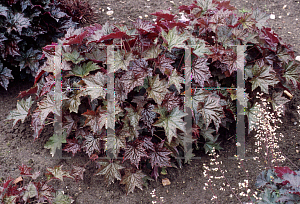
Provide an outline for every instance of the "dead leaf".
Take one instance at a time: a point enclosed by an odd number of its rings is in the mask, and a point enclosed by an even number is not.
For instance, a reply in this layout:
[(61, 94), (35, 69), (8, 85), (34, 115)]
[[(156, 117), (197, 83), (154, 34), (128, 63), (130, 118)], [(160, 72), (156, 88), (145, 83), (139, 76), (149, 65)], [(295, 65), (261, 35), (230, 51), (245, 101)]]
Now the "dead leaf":
[(24, 180), (23, 179), (20, 175), (19, 177), (14, 180), (13, 184), (16, 184)]
[(171, 183), (169, 179), (168, 178), (164, 178), (163, 180), (162, 178), (162, 182), (163, 186), (170, 185)]

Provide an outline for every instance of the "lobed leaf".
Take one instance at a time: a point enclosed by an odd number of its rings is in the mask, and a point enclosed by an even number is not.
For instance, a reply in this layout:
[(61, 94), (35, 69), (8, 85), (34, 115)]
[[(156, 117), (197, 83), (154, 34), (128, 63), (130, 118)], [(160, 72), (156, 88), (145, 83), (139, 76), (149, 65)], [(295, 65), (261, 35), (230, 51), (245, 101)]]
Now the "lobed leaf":
[(203, 106), (199, 111), (204, 119), (206, 127), (206, 130), (212, 121), (213, 122), (215, 126), (217, 131), (218, 131), (219, 127), (220, 122), (221, 124), (221, 119), (224, 116), (223, 109), (219, 102), (220, 102), (220, 98), (217, 98), (213, 96), (209, 96), (206, 100)]
[(156, 110), (154, 111), (160, 114), (161, 114), (158, 121), (154, 123), (154, 126), (161, 127), (162, 127), (165, 129), (165, 133), (168, 139), (168, 142), (171, 143), (173, 137), (177, 137), (177, 129), (179, 129), (185, 132), (186, 131), (185, 126), (186, 122), (184, 122), (181, 118), (189, 114), (183, 112), (177, 107), (174, 109), (172, 111), (169, 116), (162, 114), (164, 111), (162, 107), (159, 107), (158, 110)]
[(88, 61), (90, 62), (85, 63), (81, 66), (82, 65), (77, 65), (72, 69), (72, 73), (76, 76), (83, 77), (88, 75), (90, 73), (88, 72), (94, 71), (100, 69), (100, 65), (99, 67), (96, 63), (91, 62), (93, 61)]
[(138, 170), (137, 172), (133, 173), (132, 173), (129, 171), (127, 171), (125, 175), (123, 177), (120, 183), (127, 185), (125, 186), (127, 194), (127, 196), (130, 192), (134, 193), (133, 192), (135, 188), (136, 187), (141, 188), (139, 189), (143, 190), (143, 178), (146, 176), (143, 172), (142, 174), (142, 170)]
[(171, 158), (167, 156), (172, 153), (171, 151), (164, 147), (163, 148), (164, 142), (164, 140), (159, 143), (154, 145), (154, 151), (150, 151), (149, 155), (150, 159), (150, 162), (153, 169), (155, 167), (153, 166), (162, 167), (171, 167), (170, 159)]
[(125, 154), (124, 152), (123, 162), (129, 159), (131, 162), (131, 164), (134, 164), (138, 170), (138, 166), (141, 159), (141, 157), (148, 157), (147, 153), (146, 152), (144, 147), (143, 146), (143, 141), (136, 140), (136, 141), (132, 143), (128, 143), (125, 148)]
[(115, 179), (120, 180), (121, 180), (121, 175), (120, 170), (126, 168), (118, 163), (120, 162), (118, 161), (114, 162), (105, 162), (97, 163), (101, 164), (101, 168), (94, 174), (97, 175), (104, 175), (107, 183), (109, 185), (114, 182)]
[(159, 79), (159, 75), (155, 75), (154, 78), (149, 78), (149, 88), (147, 88), (148, 96), (148, 98), (152, 98), (157, 104), (161, 105), (162, 102), (166, 94), (169, 92), (167, 88), (168, 88), (168, 83), (164, 80), (160, 81)]
[(28, 116), (30, 108), (33, 103), (32, 99), (31, 101), (31, 96), (25, 100), (23, 98), (22, 100), (17, 102), (17, 109), (15, 110), (10, 111), (10, 113), (7, 117), (6, 120), (14, 120), (13, 123), (13, 128), (20, 119), (23, 124), (25, 119)]
[(58, 148), (58, 150), (62, 148), (62, 143), (66, 143), (67, 132), (66, 134), (65, 130), (62, 134), (63, 135), (60, 135), (56, 133), (53, 134), (53, 136), (51, 136), (44, 146), (44, 148), (50, 149), (50, 153), (52, 156), (52, 158), (55, 154), (57, 150)]
[(62, 182), (64, 177), (73, 178), (68, 171), (62, 170), (62, 167), (63, 165), (59, 166), (55, 166), (54, 168), (51, 168), (47, 167), (47, 171), (55, 178), (61, 180)]

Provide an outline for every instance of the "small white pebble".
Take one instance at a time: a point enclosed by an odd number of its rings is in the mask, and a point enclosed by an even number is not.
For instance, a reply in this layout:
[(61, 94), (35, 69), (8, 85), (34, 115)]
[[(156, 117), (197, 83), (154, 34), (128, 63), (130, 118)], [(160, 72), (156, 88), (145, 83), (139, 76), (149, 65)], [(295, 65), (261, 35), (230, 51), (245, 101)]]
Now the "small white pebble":
[(282, 16), (277, 17), (280, 19), (281, 19)]
[(155, 19), (151, 19), (155, 22), (157, 20)]
[(109, 7), (106, 8), (109, 10), (111, 10), (111, 8)]
[(283, 8), (284, 9), (288, 6), (286, 5), (284, 5)]
[(151, 0), (146, 0), (149, 2)]
[(170, 1), (170, 3), (175, 4), (174, 1)]
[(300, 56), (296, 56), (295, 60), (300, 61)]
[(297, 125), (297, 122), (294, 122), (294, 125)]
[(113, 11), (108, 11), (106, 12), (108, 16), (109, 14), (109, 16), (113, 14), (115, 12)]
[(236, 144), (237, 147), (241, 146), (241, 145), (238, 141)]
[(291, 34), (291, 32), (288, 32), (288, 34)]
[(138, 17), (141, 19), (144, 17), (140, 16)]
[(270, 17), (270, 19), (275, 19), (275, 15), (273, 14), (271, 14)]
[(145, 18), (149, 17), (147, 16), (149, 15), (145, 14)]
[(298, 21), (298, 18), (297, 18), (294, 20)]
[(291, 15), (289, 14), (291, 13), (287, 13), (287, 16)]

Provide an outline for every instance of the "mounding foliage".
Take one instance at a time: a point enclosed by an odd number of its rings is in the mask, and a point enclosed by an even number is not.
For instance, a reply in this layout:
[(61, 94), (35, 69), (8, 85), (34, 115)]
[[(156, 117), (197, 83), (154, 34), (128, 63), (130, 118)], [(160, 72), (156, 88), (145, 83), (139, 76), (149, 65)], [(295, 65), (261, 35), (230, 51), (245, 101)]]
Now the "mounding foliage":
[[(141, 189), (150, 179), (148, 172), (155, 180), (159, 175), (159, 170), (168, 167), (182, 166), (182, 162), (188, 163), (194, 156), (193, 149), (201, 148), (207, 153), (214, 149), (222, 149), (217, 140), (235, 132), (236, 116), (236, 103), (244, 104), (248, 120), (248, 131), (255, 130), (254, 114), (257, 110), (257, 94), (263, 92), (261, 96), (276, 105), (285, 104), (288, 100), (284, 94), (284, 90), (291, 92), (299, 87), (299, 66), (290, 45), (285, 45), (271, 29), (266, 27), (268, 16), (257, 9), (250, 13), (238, 14), (228, 1), (209, 1), (199, 0), (188, 6), (180, 6), (179, 10), (184, 12), (188, 17), (179, 19), (177, 15), (165, 10), (151, 14), (157, 17), (156, 24), (138, 19), (131, 28), (123, 25), (98, 24), (78, 29), (70, 28), (65, 36), (54, 43), (43, 48), (43, 56), (48, 59), (37, 72), (34, 85), (31, 89), (21, 92), (19, 96), (24, 97), (31, 94), (36, 94), (37, 109), (29, 111), (34, 100), (30, 97), (17, 103), (17, 109), (11, 112), (7, 119), (13, 119), (15, 124), (31, 115), (31, 125), (36, 141), (47, 122), (60, 107), (55, 107), (54, 94), (54, 67), (55, 47), (62, 44), (62, 110), (64, 135), (52, 135), (45, 146), (53, 154), (62, 144), (64, 151), (71, 152), (73, 156), (78, 152), (83, 151), (98, 164), (99, 169), (96, 175), (105, 175), (108, 185), (118, 179), (121, 184), (125, 184), (127, 193), (132, 192), (137, 187)], [(188, 136), (184, 118), (188, 114), (184, 111), (185, 79), (184, 81), (185, 49), (190, 46), (192, 50), (191, 62), (192, 84), (192, 137)], [(234, 45), (248, 45), (245, 51), (245, 89), (236, 89), (236, 77), (238, 70), (238, 57)], [(114, 118), (108, 115), (106, 90), (110, 78), (109, 67), (114, 70), (115, 103)], [(116, 159), (103, 159), (108, 148), (113, 156), (124, 158), (121, 163)], [(107, 56), (107, 45), (115, 45), (113, 52), (114, 58), (112, 62)], [(115, 135), (107, 135), (105, 128), (115, 126)], [(230, 87), (233, 89), (215, 89), (219, 87)]]
[(13, 79), (12, 71), (18, 73), (18, 68), (21, 72), (21, 77), (23, 80), (26, 76), (33, 79), (45, 60), (41, 60), (43, 47), (52, 42), (57, 42), (57, 39), (63, 37), (67, 29), (76, 25), (68, 15), (60, 10), (60, 8), (56, 6), (56, 1), (50, 0), (2, 0), (0, 3), (0, 81), (1, 86), (7, 90), (9, 82), (9, 79)]

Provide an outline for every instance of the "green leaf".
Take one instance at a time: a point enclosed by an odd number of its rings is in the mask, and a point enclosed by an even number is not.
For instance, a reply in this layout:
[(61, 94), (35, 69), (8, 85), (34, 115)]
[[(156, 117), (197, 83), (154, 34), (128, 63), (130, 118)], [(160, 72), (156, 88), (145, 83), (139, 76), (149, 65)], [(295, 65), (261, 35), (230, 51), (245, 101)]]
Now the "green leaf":
[(15, 204), (17, 199), (19, 196), (17, 195), (10, 195), (12, 196), (5, 197), (3, 201), (3, 204)]
[(77, 64), (81, 62), (82, 61), (84, 61), (84, 58), (80, 56), (80, 53), (75, 50), (73, 50), (72, 53), (68, 52), (67, 53), (63, 53), (64, 60), (74, 62), (72, 63)]
[(216, 143), (209, 141), (210, 142), (206, 142), (204, 146), (205, 151), (206, 155), (209, 151), (211, 154), (214, 147), (216, 149), (214, 150), (219, 150), (223, 149), (220, 145), (220, 143)]
[(41, 121), (41, 123), (45, 123), (44, 122), (46, 118), (49, 114), (50, 113), (54, 113), (59, 114), (60, 112), (60, 108), (56, 107), (54, 96), (54, 92), (50, 92), (46, 95), (48, 96), (39, 102), (38, 103), (38, 108), (34, 111), (36, 112), (40, 112), (39, 116)]
[(45, 145), (44, 148), (50, 149), (50, 154), (52, 154), (52, 158), (53, 157), (56, 151), (56, 149), (61, 149), (62, 147), (62, 143), (66, 143), (66, 140), (67, 134), (65, 130), (62, 135), (56, 134), (56, 133), (51, 137), (49, 139)]
[(89, 59), (95, 62), (105, 62), (106, 60), (106, 56), (107, 58), (106, 50), (97, 49), (93, 49), (92, 51), (85, 53), (85, 56)]
[(200, 89), (196, 89), (196, 90), (193, 96), (192, 97), (192, 107), (191, 107), (195, 115), (196, 112), (198, 112), (198, 108), (199, 102), (200, 102), (204, 103), (206, 98), (210, 95), (207, 91)]
[(66, 195), (61, 191), (57, 192), (56, 192), (54, 200), (53, 199), (53, 204), (70, 204), (72, 203), (72, 199), (67, 195)]
[(106, 93), (104, 89), (106, 83), (107, 77), (107, 76), (100, 72), (99, 72), (94, 75), (90, 75), (85, 77), (82, 79), (87, 86), (87, 89), (85, 90), (85, 94), (91, 96), (91, 101), (99, 97), (100, 96), (105, 99)]
[(213, 121), (217, 131), (218, 131), (219, 127), (219, 125), (221, 122), (221, 118), (224, 116), (223, 109), (219, 102), (220, 102), (220, 98), (217, 98), (213, 96), (209, 96), (205, 102), (203, 106), (199, 111), (199, 112), (202, 116), (204, 119), (206, 125), (206, 129), (207, 129), (211, 122), (212, 121)]
[(262, 92), (266, 93), (267, 94), (269, 93), (268, 88), (269, 84), (271, 86), (273, 86), (279, 82), (279, 80), (277, 79), (271, 66), (268, 66), (263, 63), (265, 62), (259, 62), (255, 64), (252, 69), (252, 72), (254, 76), (250, 82), (252, 83), (252, 91), (258, 87), (260, 87)]
[(172, 72), (171, 76), (169, 76), (169, 85), (170, 85), (174, 84), (179, 93), (180, 93), (180, 89), (182, 88), (181, 83), (184, 83), (185, 81), (185, 79), (183, 77), (179, 76), (175, 68)]
[(71, 96), (69, 97), (71, 98), (66, 97), (65, 95), (66, 94), (62, 95), (66, 98), (61, 99), (66, 103), (63, 105), (68, 106), (69, 111), (72, 112), (78, 113), (78, 109), (81, 103), (80, 97), (84, 95), (85, 93), (85, 91), (81, 90), (73, 90), (73, 92)]
[(29, 112), (29, 110), (31, 106), (33, 103), (32, 99), (31, 101), (31, 96), (25, 101), (23, 98), (22, 100), (17, 102), (17, 109), (10, 111), (10, 113), (6, 119), (7, 120), (14, 120), (13, 124), (13, 128), (20, 119), (22, 122), (23, 123)]
[(216, 130), (209, 127), (208, 129), (201, 130), (201, 134), (204, 138), (206, 142), (208, 140), (211, 141), (215, 141), (215, 136), (214, 138), (213, 134)]
[(245, 88), (237, 88), (237, 90), (230, 91), (231, 95), (230, 93), (231, 100), (235, 100), (237, 99), (239, 101), (240, 105), (244, 106), (245, 107), (247, 106), (248, 98), (249, 98), (249, 94), (247, 92), (246, 94)]
[(135, 34), (137, 30), (134, 28), (129, 30), (126, 25), (115, 25), (121, 32), (125, 32), (127, 35), (132, 36), (130, 35), (135, 35)]
[(246, 111), (245, 111), (248, 117), (248, 122), (249, 126), (248, 126), (249, 131), (247, 132), (249, 132), (254, 129), (255, 131), (257, 124), (256, 126), (256, 122), (258, 122), (258, 120), (257, 116), (260, 111), (261, 113), (260, 107), (259, 109), (258, 103), (255, 103), (251, 109), (246, 109)]
[(167, 46), (165, 43), (162, 45), (167, 47), (170, 52), (173, 47), (181, 48), (185, 48), (186, 47), (183, 42), (187, 40), (188, 38), (186, 34), (185, 33), (181, 34), (179, 34), (175, 26), (173, 29), (169, 30), (168, 35), (163, 29), (162, 32), (162, 36), (167, 42)]
[(62, 167), (63, 165), (59, 166), (55, 166), (54, 168), (51, 168), (47, 167), (47, 171), (50, 172), (53, 177), (62, 181), (63, 181), (63, 177), (73, 178), (68, 171), (62, 170)]
[(23, 200), (26, 202), (28, 199), (29, 198), (33, 198), (38, 195), (38, 192), (36, 186), (32, 183), (30, 182), (26, 188), (26, 190), (23, 196)]
[(299, 63), (298, 63), (294, 61), (290, 61), (288, 64), (284, 63), (283, 66), (285, 72), (283, 76), (285, 78), (287, 82), (292, 84), (296, 90), (297, 87), (297, 84), (300, 83), (300, 68)]
[(217, 4), (212, 3), (212, 0), (197, 0), (197, 5), (201, 7), (203, 10), (202, 12), (204, 13), (208, 10), (212, 10), (216, 9), (217, 5)]
[[(127, 52), (126, 54), (124, 50), (117, 50), (114, 54), (113, 62), (110, 64), (113, 64), (113, 69), (110, 70), (110, 73), (113, 72), (117, 71), (118, 69), (127, 70), (125, 71), (129, 70), (126, 68), (128, 67), (131, 60), (135, 60), (134, 59), (132, 52)], [(109, 58), (108, 58), (108, 60), (113, 60)]]
[(192, 152), (193, 151), (192, 144), (195, 140), (198, 140), (193, 138), (192, 139), (192, 135), (188, 135), (180, 133), (178, 135), (179, 143), (184, 147), (184, 151), (185, 163), (190, 163), (191, 159), (195, 156)]
[(128, 112), (126, 116), (129, 118), (130, 122), (130, 123), (134, 128), (135, 129), (137, 130), (139, 125), (140, 116), (138, 112), (136, 111), (131, 107), (129, 108), (125, 108), (127, 111)]
[(117, 157), (119, 153), (121, 148), (125, 148), (126, 144), (126, 140), (124, 136), (120, 134), (120, 136), (119, 136), (108, 134), (107, 137), (107, 141), (105, 145), (105, 149), (111, 153), (112, 153), (115, 158)]
[(121, 175), (120, 170), (126, 168), (119, 164), (119, 161), (115, 161), (117, 162), (96, 162), (100, 164), (101, 164), (102, 167), (97, 171), (95, 175), (104, 175), (107, 183), (109, 185), (114, 182), (115, 179), (120, 180), (121, 180)]
[(149, 88), (147, 88), (148, 96), (148, 98), (152, 98), (157, 104), (161, 105), (162, 101), (164, 100), (165, 96), (165, 95), (169, 92), (168, 87), (169, 89), (168, 84), (164, 78), (161, 82), (159, 79), (159, 75), (155, 75), (155, 77), (149, 78)]
[(197, 38), (193, 36), (191, 36), (190, 39), (190, 43), (189, 43), (191, 47), (192, 48), (194, 49), (193, 52), (195, 54), (200, 58), (201, 58), (205, 57), (204, 53), (205, 54), (209, 55), (213, 53), (204, 45), (206, 45), (204, 40)]
[(272, 191), (268, 188), (265, 188), (263, 193), (262, 194), (261, 196), (260, 194), (261, 200), (260, 199), (259, 204), (263, 204), (267, 203), (270, 204), (277, 203), (276, 201), (278, 197), (277, 198), (276, 192)]
[(78, 65), (77, 65), (73, 68), (72, 73), (76, 76), (83, 77), (88, 75), (90, 71), (92, 71), (100, 69), (100, 65), (99, 67), (96, 63), (94, 63), (91, 61), (87, 62), (89, 63), (84, 63), (82, 66)]
[(267, 22), (267, 21), (270, 17), (269, 18), (269, 14), (262, 12), (257, 8), (255, 11), (254, 10), (251, 17), (257, 22), (256, 25), (260, 30), (264, 25), (266, 28)]
[[(181, 118), (188, 115), (189, 114), (182, 112), (183, 111), (179, 110), (179, 107), (175, 107), (177, 108), (173, 109), (170, 115), (166, 117), (165, 113), (161, 115), (156, 123), (154, 123), (154, 126), (160, 127), (164, 127), (166, 136), (167, 136), (169, 144), (170, 143), (171, 143), (173, 137), (177, 137), (177, 132), (176, 128), (177, 128), (185, 132), (186, 132), (185, 126), (186, 122), (184, 122)], [(158, 108), (160, 109), (156, 110), (154, 111), (158, 113), (163, 113), (161, 109), (165, 109), (160, 107)]]
[(157, 58), (158, 56), (162, 51), (160, 48), (160, 45), (153, 45), (151, 48), (142, 53), (142, 57), (146, 60), (148, 59)]
[(195, 158), (195, 154), (193, 152), (192, 154), (193, 148), (189, 148), (191, 149), (188, 149), (188, 151), (184, 153), (185, 160), (185, 164), (186, 163), (190, 164), (190, 160), (191, 161), (194, 156)]

